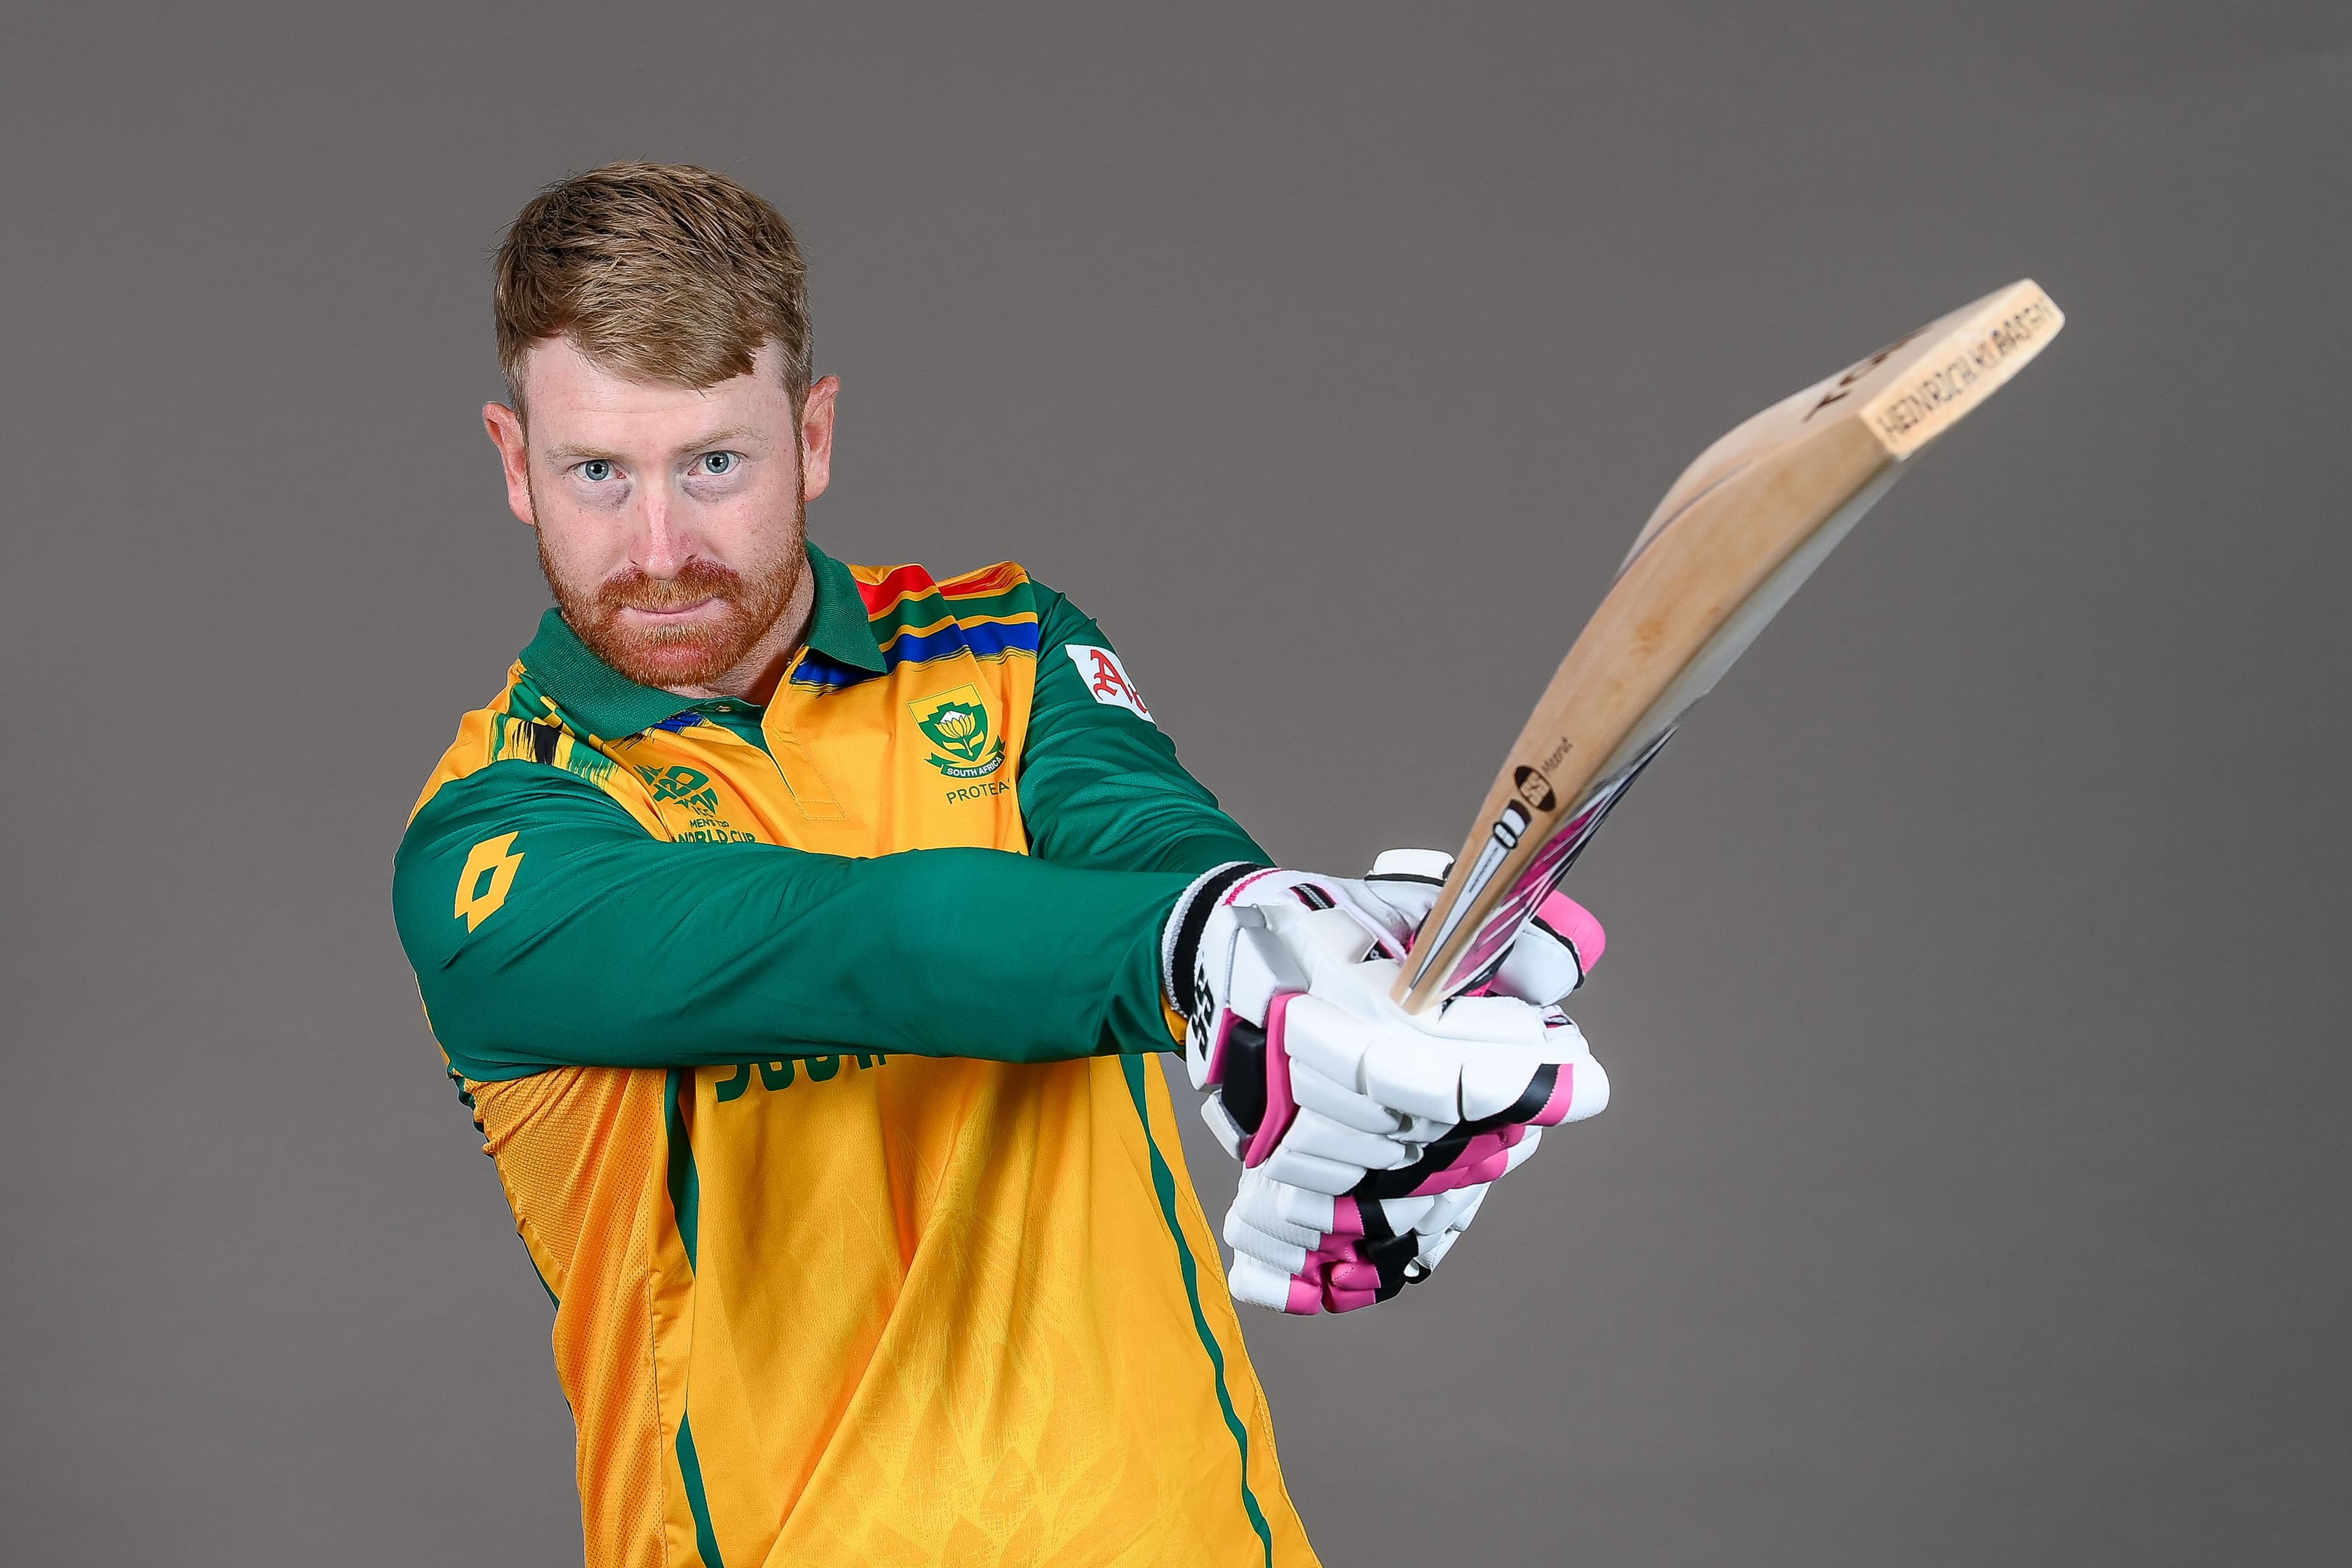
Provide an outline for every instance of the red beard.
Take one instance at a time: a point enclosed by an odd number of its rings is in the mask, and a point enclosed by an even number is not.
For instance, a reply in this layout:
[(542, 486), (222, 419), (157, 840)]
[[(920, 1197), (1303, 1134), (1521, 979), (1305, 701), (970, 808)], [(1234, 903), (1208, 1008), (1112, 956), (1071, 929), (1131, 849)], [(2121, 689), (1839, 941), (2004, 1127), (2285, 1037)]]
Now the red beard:
[[(789, 605), (803, 561), (797, 548), (784, 553), (772, 567), (750, 578), (728, 566), (699, 559), (689, 560), (670, 578), (654, 578), (635, 569), (583, 595), (571, 591), (551, 568), (542, 545), (541, 563), (562, 615), (581, 641), (605, 664), (639, 685), (659, 688), (707, 687), (740, 665)], [(707, 614), (691, 626), (632, 626), (622, 618), (623, 610), (677, 610), (706, 599), (717, 601), (718, 616)]]

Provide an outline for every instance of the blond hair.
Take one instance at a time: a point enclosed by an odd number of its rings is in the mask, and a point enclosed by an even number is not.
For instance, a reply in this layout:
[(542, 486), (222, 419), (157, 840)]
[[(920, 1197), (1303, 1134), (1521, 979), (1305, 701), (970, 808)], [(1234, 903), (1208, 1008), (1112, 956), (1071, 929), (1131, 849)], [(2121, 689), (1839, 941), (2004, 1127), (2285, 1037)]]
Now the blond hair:
[(771, 205), (729, 177), (690, 164), (607, 164), (546, 187), (521, 210), (503, 238), (495, 261), (494, 305), (500, 364), (520, 408), (521, 364), (533, 343), (563, 335), (597, 365), (631, 378), (702, 387), (753, 371), (755, 353), (770, 340), (777, 343), (788, 390), (797, 408), (812, 380), (804, 265), (791, 226)]

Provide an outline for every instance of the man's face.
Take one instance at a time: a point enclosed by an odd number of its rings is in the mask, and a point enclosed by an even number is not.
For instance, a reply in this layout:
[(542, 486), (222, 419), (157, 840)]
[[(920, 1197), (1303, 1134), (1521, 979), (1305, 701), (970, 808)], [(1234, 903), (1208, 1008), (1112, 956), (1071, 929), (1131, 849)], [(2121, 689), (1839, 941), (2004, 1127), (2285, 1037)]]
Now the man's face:
[(772, 343), (761, 347), (752, 373), (703, 389), (628, 380), (593, 364), (567, 339), (547, 339), (530, 349), (520, 379), (529, 424), (500, 404), (484, 408), (485, 424), (501, 453), (511, 510), (537, 531), (541, 563), (563, 616), (585, 645), (611, 667), (640, 684), (698, 693), (744, 690), (792, 642), (807, 610), (803, 506), (826, 488), (836, 382), (829, 377), (812, 387), (796, 417)]

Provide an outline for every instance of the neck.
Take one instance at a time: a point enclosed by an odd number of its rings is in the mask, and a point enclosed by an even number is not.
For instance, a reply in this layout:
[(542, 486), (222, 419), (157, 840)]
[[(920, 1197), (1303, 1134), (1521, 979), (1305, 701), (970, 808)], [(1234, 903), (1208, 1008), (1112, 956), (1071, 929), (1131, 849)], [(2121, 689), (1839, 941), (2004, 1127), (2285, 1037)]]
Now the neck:
[(705, 685), (663, 688), (676, 695), (697, 700), (732, 696), (763, 707), (770, 700), (786, 668), (803, 644), (814, 607), (815, 574), (804, 561), (782, 612), (737, 666)]

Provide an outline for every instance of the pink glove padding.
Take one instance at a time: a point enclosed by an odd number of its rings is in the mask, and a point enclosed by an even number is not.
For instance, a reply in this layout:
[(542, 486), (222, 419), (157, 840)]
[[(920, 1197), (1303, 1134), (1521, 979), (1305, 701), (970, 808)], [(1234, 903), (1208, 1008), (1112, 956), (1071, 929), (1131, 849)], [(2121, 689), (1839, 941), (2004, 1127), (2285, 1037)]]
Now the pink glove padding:
[[(1228, 1287), (1237, 1300), (1297, 1315), (1355, 1310), (1391, 1298), (1406, 1285), (1426, 1279), (1474, 1218), (1492, 1183), (1476, 1184), (1437, 1197), (1378, 1200), (1323, 1197), (1248, 1173), (1228, 1214), (1223, 1237), (1235, 1252)], [(1517, 1168), (1538, 1146), (1541, 1133), (1531, 1130), (1516, 1146), (1507, 1168)]]

